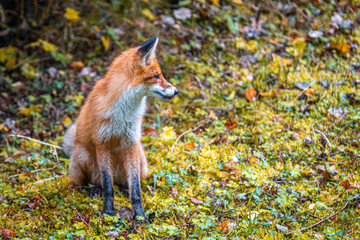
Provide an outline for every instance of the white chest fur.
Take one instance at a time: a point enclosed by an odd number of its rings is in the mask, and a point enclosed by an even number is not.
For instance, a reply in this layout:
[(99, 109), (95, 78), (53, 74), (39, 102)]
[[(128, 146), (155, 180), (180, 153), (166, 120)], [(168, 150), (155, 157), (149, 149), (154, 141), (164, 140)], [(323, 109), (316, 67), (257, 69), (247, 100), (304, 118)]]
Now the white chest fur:
[(144, 91), (143, 87), (131, 88), (125, 90), (119, 98), (105, 113), (105, 119), (109, 119), (108, 123), (101, 125), (98, 131), (98, 138), (104, 141), (108, 140), (112, 137), (120, 137), (124, 140), (128, 142), (139, 142), (141, 137), (141, 128), (143, 115), (146, 109), (146, 98), (144, 95)]

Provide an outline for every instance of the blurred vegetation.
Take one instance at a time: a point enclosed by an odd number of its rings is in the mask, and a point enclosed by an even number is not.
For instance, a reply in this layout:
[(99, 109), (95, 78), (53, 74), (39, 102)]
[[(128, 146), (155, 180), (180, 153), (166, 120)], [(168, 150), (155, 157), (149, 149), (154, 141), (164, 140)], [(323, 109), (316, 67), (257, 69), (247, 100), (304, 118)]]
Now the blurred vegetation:
[[(268, 1), (228, 0), (165, 1), (145, 0), (141, 1), (111, 0), (105, 1), (15, 0), (2, 0), (0, 7), (0, 142), (0, 221), (1, 235), (5, 238), (38, 239), (228, 239), (357, 239), (360, 233), (358, 220), (360, 208), (359, 195), (360, 181), (359, 158), (360, 138), (359, 134), (360, 32), (360, 1)], [(104, 75), (112, 59), (123, 50), (139, 45), (142, 41), (155, 36), (160, 38), (157, 56), (165, 77), (181, 91), (170, 103), (151, 98), (143, 128), (143, 140), (150, 167), (149, 177), (141, 183), (145, 213), (152, 217), (152, 225), (137, 225), (131, 220), (124, 220), (121, 212), (115, 217), (101, 216), (102, 199), (90, 199), (84, 191), (69, 190), (67, 170), (69, 161), (60, 149), (11, 135), (22, 135), (58, 146), (66, 129), (74, 122), (82, 104), (95, 82)], [(130, 207), (130, 202), (116, 188), (115, 209)]]

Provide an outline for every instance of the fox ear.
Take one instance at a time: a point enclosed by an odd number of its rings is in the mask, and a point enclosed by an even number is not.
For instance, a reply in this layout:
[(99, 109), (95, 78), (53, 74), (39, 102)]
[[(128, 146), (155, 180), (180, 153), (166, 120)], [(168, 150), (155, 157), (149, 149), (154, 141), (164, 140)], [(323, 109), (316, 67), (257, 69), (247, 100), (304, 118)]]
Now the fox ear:
[(149, 64), (152, 58), (155, 57), (155, 52), (158, 42), (158, 38), (156, 37), (152, 38), (151, 38), (144, 42), (140, 45), (138, 50), (137, 53), (140, 57), (140, 63), (141, 65), (145, 65)]

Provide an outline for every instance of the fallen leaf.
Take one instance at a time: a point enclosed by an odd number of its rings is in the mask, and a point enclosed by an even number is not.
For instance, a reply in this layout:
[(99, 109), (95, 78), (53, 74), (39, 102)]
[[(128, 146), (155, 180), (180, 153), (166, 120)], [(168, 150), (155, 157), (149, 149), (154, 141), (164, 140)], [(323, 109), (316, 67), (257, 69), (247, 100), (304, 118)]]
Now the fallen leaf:
[(79, 18), (79, 12), (71, 8), (68, 8), (68, 6), (65, 10), (65, 15), (64, 13), (65, 18), (67, 18), (69, 20), (78, 20)]
[(293, 40), (293, 45), (295, 49), (295, 54), (296, 56), (300, 56), (305, 48), (306, 48), (306, 40), (303, 38), (297, 38)]
[(144, 136), (158, 136), (158, 134), (156, 130), (150, 127), (145, 127), (145, 128), (142, 133), (143, 133)]
[(351, 185), (349, 180), (347, 179), (345, 180), (342, 181), (342, 183), (341, 181), (339, 185), (343, 187), (347, 190), (349, 189)]
[(67, 117), (63, 120), (63, 124), (67, 126), (70, 126), (71, 124), (71, 119), (68, 117)]
[(101, 39), (103, 45), (105, 50), (107, 50), (105, 51), (109, 50), (110, 44), (110, 38), (106, 36), (102, 36)]
[(16, 157), (26, 155), (26, 152), (24, 151), (16, 151), (13, 155), (13, 157)]
[(224, 233), (227, 233), (229, 230), (228, 226), (230, 222), (226, 220), (224, 221), (218, 224), (220, 225), (216, 227), (217, 230)]
[(339, 51), (343, 53), (347, 53), (349, 52), (351, 48), (350, 44), (344, 43), (337, 43), (331, 42), (330, 47), (332, 49), (338, 50)]
[(221, 171), (217, 171), (219, 172), (216, 172), (216, 176), (220, 178), (223, 178), (227, 176), (227, 174)]
[(7, 229), (2, 228), (1, 231), (2, 235), (5, 239), (7, 238), (14, 237), (16, 236), (14, 232), (14, 231)]
[(173, 115), (173, 111), (171, 107), (168, 107), (165, 112), (167, 116), (168, 115)]
[(200, 200), (193, 197), (191, 197), (191, 201), (195, 204), (202, 204), (205, 202), (202, 200)]
[(256, 95), (257, 97), (257, 93), (255, 89), (251, 87), (249, 89), (248, 87), (245, 91), (246, 99), (247, 97), (248, 101), (252, 102), (257, 100)]
[(4, 215), (7, 215), (14, 209), (12, 205), (5, 213)]
[(308, 206), (309, 210), (310, 210), (314, 209), (316, 205), (315, 203), (313, 203), (309, 204), (309, 208)]
[(18, 89), (24, 89), (25, 87), (25, 86), (22, 82), (18, 81), (10, 85), (10, 87)]
[(27, 108), (22, 108), (24, 107), (19, 108), (19, 110), (18, 115), (23, 114), (21, 115), (29, 116), (34, 113), (39, 113), (41, 111), (39, 107), (39, 105), (34, 105), (32, 104), (31, 106)]
[(231, 129), (237, 126), (237, 123), (233, 120), (228, 120), (227, 122), (226, 120), (225, 126), (227, 129)]
[(192, 14), (191, 15), (191, 10), (187, 8), (182, 7), (178, 9), (173, 12), (176, 19), (187, 20), (185, 19), (190, 19)]
[(84, 64), (80, 61), (75, 61), (71, 63), (70, 66), (74, 69), (79, 70), (83, 68), (84, 66)]
[(192, 142), (190, 143), (185, 144), (185, 149), (195, 149), (195, 144)]
[(142, 11), (142, 14), (147, 18), (150, 20), (154, 20), (155, 19), (155, 15), (148, 9), (144, 8)]
[(213, 111), (211, 111), (208, 116), (209, 119), (213, 120), (217, 120), (218, 119), (216, 113)]

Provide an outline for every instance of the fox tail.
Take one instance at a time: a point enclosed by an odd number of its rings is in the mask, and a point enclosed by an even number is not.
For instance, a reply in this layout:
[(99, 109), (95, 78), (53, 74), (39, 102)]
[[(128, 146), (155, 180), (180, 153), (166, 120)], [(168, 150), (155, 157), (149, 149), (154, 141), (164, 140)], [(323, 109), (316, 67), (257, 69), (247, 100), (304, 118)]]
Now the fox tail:
[(76, 123), (72, 125), (71, 125), (66, 132), (63, 138), (63, 143), (62, 141), (61, 145), (63, 149), (63, 150), (68, 157), (72, 156), (71, 155), (72, 150), (74, 146), (75, 135), (76, 127)]

